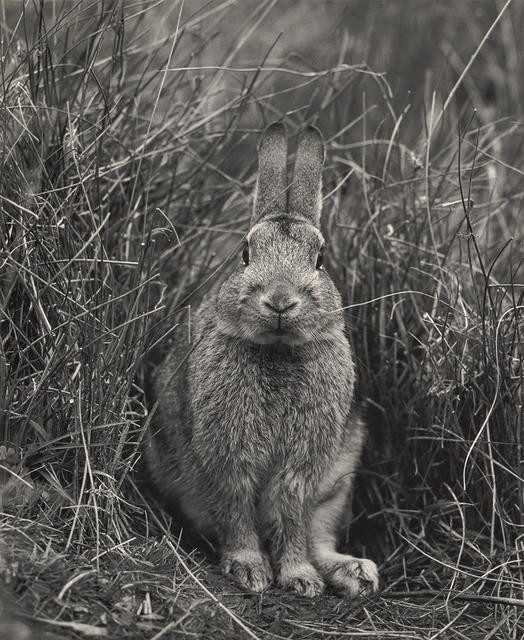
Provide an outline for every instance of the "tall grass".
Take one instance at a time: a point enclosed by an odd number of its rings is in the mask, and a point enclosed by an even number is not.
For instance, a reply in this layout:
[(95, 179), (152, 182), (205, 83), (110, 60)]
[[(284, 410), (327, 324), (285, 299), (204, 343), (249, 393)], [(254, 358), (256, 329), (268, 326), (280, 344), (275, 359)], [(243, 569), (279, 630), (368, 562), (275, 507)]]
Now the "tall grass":
[[(426, 90), (416, 111), (400, 105), (387, 77), (357, 60), (351, 39), (341, 37), (330, 73), (285, 59), (287, 86), (281, 73), (257, 68), (229, 73), (245, 32), (213, 66), (200, 63), (213, 43), (209, 25), (228, 10), (227, 3), (191, 10), (181, 5), (161, 5), (171, 29), (164, 41), (153, 42), (156, 3), (81, 3), (9, 9), (3, 38), (0, 165), (1, 249), (0, 454), (3, 474), (4, 534), (20, 564), (7, 563), (7, 573), (34, 608), (39, 601), (46, 617), (94, 622), (99, 603), (80, 613), (59, 611), (66, 597), (96, 601), (97, 585), (72, 595), (72, 578), (93, 566), (113, 605), (112, 634), (159, 630), (151, 611), (151, 598), (160, 621), (181, 609), (195, 628), (209, 635), (212, 615), (188, 613), (202, 595), (211, 603), (228, 587), (177, 543), (162, 514), (136, 486), (140, 442), (150, 417), (146, 383), (178, 319), (221, 280), (247, 229), (257, 130), (268, 120), (283, 118), (293, 137), (307, 121), (316, 120), (329, 144), (324, 193), (325, 230), (330, 252), (327, 266), (344, 294), (349, 335), (357, 355), (360, 401), (365, 405), (370, 434), (356, 490), (355, 519), (345, 546), (382, 562), (383, 597), (370, 604), (375, 626), (406, 638), (413, 610), (402, 608), (403, 597), (446, 595), (446, 604), (424, 628), (435, 633), (457, 615), (455, 638), (475, 624), (480, 634), (498, 624), (500, 637), (517, 638), (523, 598), (522, 365), (523, 297), (519, 217), (522, 199), (522, 96), (516, 74), (523, 66), (507, 29), (523, 20), (523, 7), (510, 7), (460, 83), (456, 82), (466, 63), (461, 47), (446, 49), (451, 64), (437, 89)], [(321, 628), (300, 605), (295, 619), (286, 611), (287, 626), (233, 601), (217, 605), (232, 625), (223, 634), (340, 631), (331, 612)], [(503, 6), (491, 8), (476, 18), (471, 54)], [(275, 3), (265, 2), (247, 22), (261, 30)], [(499, 84), (488, 92), (478, 62), (484, 56)], [(485, 617), (462, 607), (474, 600), (494, 604)], [(355, 629), (370, 629), (352, 606), (346, 605)], [(238, 632), (241, 613), (251, 622)], [(435, 25), (443, 18), (433, 4)], [(461, 8), (457, 21), (471, 17)], [(233, 92), (230, 78), (241, 78)], [(145, 598), (137, 584), (148, 584)], [(369, 7), (362, 21), (374, 18)]]

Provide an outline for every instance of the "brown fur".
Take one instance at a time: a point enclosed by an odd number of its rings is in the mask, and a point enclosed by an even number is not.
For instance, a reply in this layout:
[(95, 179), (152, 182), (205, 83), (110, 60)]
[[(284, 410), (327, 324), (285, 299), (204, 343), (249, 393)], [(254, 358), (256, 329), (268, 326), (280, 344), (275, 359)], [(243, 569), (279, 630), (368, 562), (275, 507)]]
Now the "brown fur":
[(375, 564), (336, 553), (336, 532), (341, 521), (364, 439), (362, 425), (351, 412), (355, 375), (350, 348), (344, 330), (340, 296), (326, 272), (315, 267), (324, 240), (318, 228), (324, 147), (320, 132), (310, 126), (300, 140), (289, 201), (293, 208), (287, 213), (285, 172), (287, 142), (282, 125), (271, 125), (263, 134), (259, 149), (259, 176), (251, 229), (248, 235), (249, 265), (240, 264), (215, 296), (194, 312), (190, 344), (186, 326), (178, 327), (174, 346), (159, 369), (155, 387), (160, 409), (144, 453), (152, 479), (163, 496), (175, 501), (197, 529), (218, 535), (224, 572), (232, 574), (248, 589), (259, 591), (268, 586), (274, 574), (279, 584), (308, 596), (320, 594), (326, 582), (347, 595), (376, 590), (379, 581)]

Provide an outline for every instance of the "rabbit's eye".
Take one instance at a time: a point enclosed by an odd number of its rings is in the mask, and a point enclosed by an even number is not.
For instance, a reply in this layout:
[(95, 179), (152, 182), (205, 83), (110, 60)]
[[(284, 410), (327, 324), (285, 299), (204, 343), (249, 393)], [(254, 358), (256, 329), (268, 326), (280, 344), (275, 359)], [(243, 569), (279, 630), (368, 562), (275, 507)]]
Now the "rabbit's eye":
[(324, 254), (324, 247), (322, 247), (319, 252), (317, 256), (316, 267), (317, 270), (322, 268), (323, 264)]
[(247, 266), (249, 263), (249, 249), (247, 245), (247, 243), (244, 247), (242, 254), (242, 258), (245, 266)]

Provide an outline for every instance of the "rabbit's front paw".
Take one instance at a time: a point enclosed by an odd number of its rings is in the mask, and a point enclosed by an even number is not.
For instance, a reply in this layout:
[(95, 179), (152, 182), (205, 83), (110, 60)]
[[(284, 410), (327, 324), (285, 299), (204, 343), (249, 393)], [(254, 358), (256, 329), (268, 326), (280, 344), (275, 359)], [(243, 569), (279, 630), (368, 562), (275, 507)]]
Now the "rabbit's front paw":
[(299, 595), (311, 598), (321, 595), (325, 588), (325, 584), (318, 572), (312, 564), (303, 562), (286, 566), (281, 568), (278, 580), (279, 584), (282, 588), (295, 591)]
[(248, 549), (244, 549), (236, 551), (226, 552), (222, 559), (222, 570), (225, 575), (231, 575), (239, 582), (241, 586), (251, 591), (260, 592), (267, 588), (273, 579), (271, 567), (267, 556), (260, 551)]
[(325, 576), (327, 580), (333, 588), (347, 596), (370, 595), (378, 590), (378, 570), (376, 565), (373, 561), (366, 559), (360, 559), (350, 556), (346, 556), (346, 559), (335, 562)]

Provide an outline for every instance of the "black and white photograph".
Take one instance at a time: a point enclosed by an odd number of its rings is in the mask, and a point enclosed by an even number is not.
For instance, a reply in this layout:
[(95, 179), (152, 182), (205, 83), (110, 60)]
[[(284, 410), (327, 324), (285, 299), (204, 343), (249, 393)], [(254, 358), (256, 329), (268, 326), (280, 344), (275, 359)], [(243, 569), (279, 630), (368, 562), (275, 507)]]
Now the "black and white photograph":
[(524, 4), (521, 0), (0, 0), (0, 640), (522, 640), (524, 633)]

